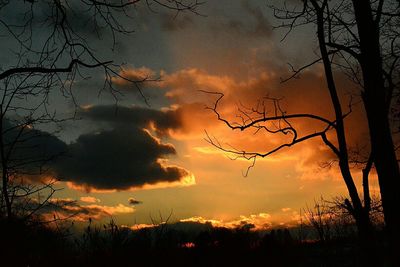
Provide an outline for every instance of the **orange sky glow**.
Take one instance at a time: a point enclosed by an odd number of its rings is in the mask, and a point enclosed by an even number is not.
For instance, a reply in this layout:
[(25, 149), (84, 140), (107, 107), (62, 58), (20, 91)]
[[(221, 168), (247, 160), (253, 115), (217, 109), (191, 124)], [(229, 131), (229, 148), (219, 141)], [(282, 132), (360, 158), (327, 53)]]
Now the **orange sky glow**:
[[(262, 1), (253, 1), (247, 6), (238, 1), (231, 5), (232, 10), (223, 10), (223, 1), (218, 4), (214, 2), (204, 7), (208, 17), (193, 16), (186, 20), (186, 15), (167, 21), (178, 27), (161, 30), (160, 47), (168, 56), (166, 67), (144, 62), (139, 65), (132, 60), (121, 72), (133, 79), (153, 78), (158, 81), (151, 81), (143, 85), (143, 93), (148, 95), (150, 108), (138, 100), (123, 99), (122, 105), (128, 108), (140, 106), (176, 115), (178, 122), (176, 127), (163, 127), (160, 122), (150, 120), (144, 124), (143, 129), (156, 143), (175, 150), (174, 154), (156, 159), (161, 168), (177, 167), (184, 175), (177, 181), (162, 181), (132, 186), (128, 188), (98, 188), (88, 183), (80, 183), (75, 180), (60, 183), (65, 189), (57, 193), (57, 198), (77, 200), (77, 204), (59, 216), (67, 216), (71, 210), (85, 209), (86, 213), (77, 216), (75, 220), (84, 222), (91, 218), (98, 220), (108, 220), (114, 217), (118, 223), (133, 228), (150, 226), (152, 217), (158, 218), (160, 213), (165, 219), (171, 213), (171, 221), (210, 223), (215, 226), (237, 227), (244, 223), (254, 224), (256, 229), (268, 229), (272, 227), (299, 223), (301, 210), (322, 196), (327, 199), (347, 193), (332, 152), (326, 147), (319, 137), (282, 150), (264, 158), (257, 158), (253, 167), (246, 173), (252, 162), (222, 151), (207, 142), (207, 134), (219, 142), (223, 147), (246, 151), (266, 152), (290, 140), (292, 135), (273, 134), (260, 130), (231, 131), (208, 107), (213, 107), (217, 96), (203, 91), (224, 93), (224, 97), (219, 104), (218, 110), (223, 118), (241, 123), (241, 110), (264, 104), (268, 115), (274, 111), (272, 104), (266, 97), (279, 98), (281, 106), (288, 114), (309, 113), (332, 119), (334, 116), (321, 66), (317, 64), (305, 70), (300, 77), (284, 83), (280, 81), (291, 74), (288, 62), (298, 66), (309, 62), (313, 57), (312, 29), (305, 29), (293, 34), (281, 43), (282, 32), (269, 30), (273, 22), (270, 12)], [(336, 72), (344, 112), (348, 111), (351, 102), (352, 111), (345, 121), (350, 146), (364, 148), (362, 141), (367, 135), (362, 107), (358, 104), (359, 96), (354, 94), (355, 85), (342, 73)], [(311, 119), (298, 119), (291, 121), (300, 135), (321, 130), (324, 125)], [(113, 79), (114, 84), (127, 95), (136, 88), (121, 79)], [(100, 103), (89, 100), (81, 100), (81, 106), (89, 112)], [(361, 170), (355, 168), (353, 172), (357, 185), (361, 187)], [(243, 21), (243, 28), (231, 28), (230, 20)], [(377, 191), (377, 183), (373, 174), (370, 182), (372, 194)], [(153, 30), (140, 24), (139, 33)], [(306, 37), (311, 41), (296, 45), (296, 41)], [(328, 137), (334, 144), (334, 134), (329, 131)], [(129, 202), (130, 197), (139, 201)], [(259, 26), (263, 21), (266, 28)]]

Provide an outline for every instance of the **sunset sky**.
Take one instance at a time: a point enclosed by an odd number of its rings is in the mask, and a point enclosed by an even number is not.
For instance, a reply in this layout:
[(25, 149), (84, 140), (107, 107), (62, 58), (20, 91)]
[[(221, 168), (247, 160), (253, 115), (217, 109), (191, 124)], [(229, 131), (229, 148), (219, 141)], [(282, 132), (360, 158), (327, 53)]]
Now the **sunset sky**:
[[(312, 61), (317, 57), (318, 49), (315, 39), (315, 28), (307, 26), (296, 29), (282, 41), (286, 30), (272, 28), (282, 22), (275, 19), (267, 4), (273, 1), (255, 0), (208, 0), (197, 9), (199, 14), (184, 12), (177, 14), (158, 7), (151, 11), (143, 2), (137, 6), (132, 20), (127, 20), (134, 33), (127, 36), (118, 36), (115, 50), (111, 51), (112, 39), (92, 43), (102, 59), (125, 63), (121, 75), (136, 79), (156, 79), (141, 86), (148, 105), (132, 84), (116, 78), (114, 83), (119, 92), (114, 96), (106, 90), (102, 91), (103, 75), (100, 71), (90, 74), (91, 80), (76, 80), (73, 90), (78, 109), (73, 105), (72, 100), (55, 93), (50, 100), (60, 116), (76, 113), (79, 120), (64, 122), (62, 131), (57, 134), (59, 145), (66, 148), (70, 156), (53, 164), (49, 174), (62, 180), (57, 186), (64, 189), (55, 194), (60, 201), (68, 199), (77, 200), (76, 204), (69, 206), (59, 214), (82, 210), (75, 220), (87, 221), (89, 217), (101, 220), (109, 220), (111, 215), (120, 224), (131, 226), (151, 223), (172, 214), (171, 221), (211, 221), (216, 225), (236, 225), (243, 221), (262, 227), (298, 222), (300, 210), (322, 196), (326, 198), (346, 194), (346, 188), (334, 163), (331, 168), (323, 167), (335, 158), (320, 138), (302, 143), (264, 158), (258, 158), (246, 177), (245, 174), (252, 161), (237, 159), (206, 142), (207, 134), (220, 142), (224, 147), (256, 152), (266, 152), (289, 140), (291, 136), (253, 131), (232, 131), (208, 108), (217, 100), (217, 96), (202, 91), (220, 92), (225, 95), (218, 109), (225, 118), (240, 122), (238, 107), (254, 107), (264, 99), (268, 111), (272, 111), (271, 103), (265, 97), (281, 98), (281, 107), (289, 113), (311, 113), (333, 119), (333, 112), (325, 82), (322, 66), (317, 64), (305, 70), (298, 78), (281, 84), (281, 80), (291, 75), (290, 64), (299, 67)], [(355, 85), (343, 74), (336, 73), (344, 111), (348, 112), (348, 105), (351, 97), (353, 113), (345, 119), (350, 145), (361, 147), (367, 132), (358, 95), (354, 94)], [(323, 126), (311, 120), (298, 120), (293, 122), (300, 134), (318, 131)], [(361, 171), (354, 170), (356, 184), (361, 186)], [(90, 29), (82, 28), (82, 33), (92, 39)], [(373, 179), (371, 183), (372, 192), (377, 188), (377, 182)], [(328, 136), (334, 143), (334, 136), (331, 132)]]

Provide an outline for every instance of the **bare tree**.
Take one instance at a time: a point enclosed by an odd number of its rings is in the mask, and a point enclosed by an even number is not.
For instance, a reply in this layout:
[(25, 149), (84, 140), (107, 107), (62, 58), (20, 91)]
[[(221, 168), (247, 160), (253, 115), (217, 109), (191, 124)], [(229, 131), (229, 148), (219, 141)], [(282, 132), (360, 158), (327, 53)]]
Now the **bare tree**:
[[(292, 68), (293, 74), (283, 81), (298, 77), (302, 71), (313, 65), (322, 63), (334, 114), (333, 120), (310, 114), (288, 114), (281, 107), (278, 99), (264, 99), (272, 104), (272, 109), (268, 111), (264, 103), (252, 109), (239, 109), (241, 121), (235, 122), (224, 118), (218, 110), (218, 106), (223, 98), (223, 94), (212, 92), (219, 96), (211, 110), (232, 130), (246, 130), (265, 131), (271, 134), (292, 135), (291, 141), (284, 143), (269, 151), (255, 152), (227, 148), (209, 135), (207, 140), (213, 145), (227, 152), (253, 161), (253, 166), (257, 157), (265, 157), (280, 150), (314, 138), (319, 138), (337, 157), (339, 167), (350, 197), (344, 203), (355, 219), (360, 236), (370, 242), (370, 229), (371, 225), (369, 215), (371, 207), (368, 179), (371, 170), (374, 166), (378, 176), (386, 227), (393, 252), (393, 262), (400, 262), (396, 249), (400, 237), (398, 208), (400, 181), (399, 168), (396, 156), (391, 122), (393, 106), (399, 90), (400, 26), (400, 6), (398, 1), (381, 0), (377, 1), (349, 1), (305, 0), (301, 2), (284, 2), (281, 7), (271, 6), (276, 18), (283, 21), (279, 27), (287, 29), (286, 35), (299, 26), (310, 25), (316, 28), (316, 37), (319, 47), (319, 57), (300, 68)], [(345, 119), (351, 111), (351, 103), (347, 112), (339, 98), (336, 82), (335, 71), (344, 72), (357, 84), (366, 112), (370, 135), (368, 155), (357, 163), (363, 164), (363, 201), (355, 184), (351, 167), (353, 160), (349, 152), (350, 148), (346, 134)], [(300, 136), (293, 121), (300, 119), (312, 120), (326, 126), (320, 130)], [(335, 135), (329, 139), (327, 133), (332, 130)]]
[(158, 8), (167, 9), (173, 12), (189, 12), (197, 14), (197, 8), (201, 3), (196, 0), (145, 0), (121, 0), (117, 1), (107, 0), (51, 0), (39, 1), (27, 0), (25, 1), (0, 1), (0, 28), (3, 52), (7, 55), (0, 67), (0, 143), (1, 193), (0, 208), (2, 215), (10, 218), (17, 216), (31, 217), (48, 202), (56, 191), (54, 179), (47, 179), (38, 184), (32, 177), (42, 176), (46, 171), (46, 164), (62, 152), (62, 144), (58, 143), (58, 148), (52, 151), (47, 151), (46, 142), (57, 143), (56, 138), (51, 134), (39, 129), (45, 125), (56, 124), (68, 118), (58, 118), (56, 108), (51, 106), (51, 94), (60, 94), (76, 103), (72, 91), (76, 82), (87, 78), (95, 71), (101, 70), (104, 78), (103, 90), (108, 90), (118, 101), (119, 93), (113, 84), (113, 79), (118, 78), (132, 83), (143, 97), (144, 102), (148, 101), (141, 91), (141, 83), (154, 79), (150, 76), (136, 81), (123, 75), (121, 64), (96, 51), (96, 44), (104, 44), (105, 40), (112, 40), (107, 44), (113, 49), (121, 35), (132, 34), (133, 30), (130, 26), (138, 4), (143, 3), (152, 11)]
[(326, 242), (333, 238), (333, 224), (334, 216), (330, 208), (321, 196), (321, 200), (314, 200), (314, 206), (312, 207), (307, 206), (303, 211), (304, 216), (306, 220), (312, 228), (316, 231), (318, 238), (320, 242)]

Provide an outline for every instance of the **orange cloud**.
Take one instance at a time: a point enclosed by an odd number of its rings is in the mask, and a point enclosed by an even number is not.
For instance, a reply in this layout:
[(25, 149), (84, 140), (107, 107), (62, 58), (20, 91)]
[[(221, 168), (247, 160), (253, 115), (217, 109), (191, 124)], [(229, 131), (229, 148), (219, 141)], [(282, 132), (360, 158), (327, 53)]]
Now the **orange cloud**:
[[(282, 226), (289, 227), (298, 225), (301, 219), (299, 213), (291, 210), (291, 208), (283, 208), (283, 214), (276, 214), (276, 220), (268, 213), (264, 213), (252, 214), (247, 216), (241, 215), (237, 218), (229, 220), (213, 219), (209, 219), (202, 216), (195, 216), (178, 220), (178, 221), (183, 223), (188, 222), (194, 222), (204, 224), (210, 224), (214, 227), (222, 227), (232, 229), (239, 228), (247, 225), (248, 226), (250, 225), (252, 230), (267, 230)], [(157, 227), (157, 224), (147, 224), (144, 223), (140, 224), (136, 224), (129, 227), (130, 229), (135, 230), (140, 230), (138, 229)], [(162, 222), (159, 224), (164, 224), (167, 222)], [(175, 222), (169, 222), (172, 224)]]
[(295, 211), (291, 211), (291, 208), (283, 208), (283, 212), (272, 215), (268, 213), (264, 213), (252, 214), (247, 216), (241, 215), (237, 218), (230, 220), (211, 219), (207, 219), (201, 216), (196, 216), (184, 219), (178, 220), (181, 222), (196, 222), (204, 224), (209, 223), (215, 227), (223, 227), (232, 229), (244, 226), (245, 225), (252, 225), (252, 230), (266, 230), (278, 227), (287, 226), (285, 227), (293, 226), (297, 225), (300, 220), (299, 214)]
[(86, 197), (82, 197), (79, 199), (83, 202), (90, 203), (95, 203), (100, 202), (100, 199), (94, 198), (96, 197), (87, 196)]
[(122, 88), (129, 87), (133, 86), (131, 81), (146, 81), (151, 82), (149, 81), (154, 81), (158, 80), (156, 72), (146, 67), (141, 67), (139, 68), (124, 68), (119, 72), (119, 76), (112, 79), (113, 84), (114, 84)]
[(45, 219), (50, 221), (54, 219), (61, 219), (59, 220), (71, 219), (75, 221), (84, 222), (90, 220), (100, 220), (104, 218), (116, 215), (133, 213), (136, 210), (132, 207), (126, 206), (122, 204), (119, 204), (115, 206), (99, 205), (98, 204), (82, 205), (78, 204), (77, 202), (70, 199), (52, 199), (46, 207), (45, 209), (41, 210), (42, 214), (41, 214)]
[(248, 216), (241, 215), (238, 219), (226, 221), (215, 219), (206, 219), (200, 216), (197, 216), (185, 219), (181, 219), (180, 222), (188, 222), (209, 223), (216, 227), (224, 227), (232, 229), (240, 227), (244, 225), (254, 225), (253, 230), (261, 230), (268, 229), (272, 226), (270, 219), (271, 219), (271, 215), (267, 213), (261, 213), (257, 214), (253, 214)]
[[(226, 148), (233, 148), (239, 151), (260, 152), (266, 152), (284, 143), (290, 142), (293, 137), (291, 134), (272, 134), (262, 130), (231, 131), (223, 122), (219, 121), (214, 113), (205, 107), (212, 107), (216, 99), (215, 95), (206, 94), (200, 91), (220, 92), (225, 95), (219, 104), (218, 109), (221, 116), (234, 123), (240, 124), (249, 119), (243, 112), (264, 104), (267, 114), (274, 114), (274, 107), (272, 102), (264, 98), (266, 96), (282, 98), (281, 103), (285, 114), (302, 113), (316, 114), (333, 121), (334, 115), (329, 93), (326, 88), (323, 70), (317, 65), (303, 72), (300, 79), (295, 79), (282, 84), (280, 78), (290, 76), (290, 72), (281, 66), (272, 65), (267, 68), (261, 65), (255, 65), (253, 73), (240, 77), (227, 74), (220, 74), (212, 73), (196, 68), (183, 69), (172, 73), (161, 71), (162, 81), (152, 85), (165, 89), (165, 95), (174, 103), (173, 107), (179, 114), (182, 126), (170, 131), (170, 137), (177, 140), (184, 141), (190, 149), (188, 154), (191, 158), (196, 154), (225, 154), (217, 151), (203, 141), (206, 136), (204, 130), (214, 137)], [(336, 158), (330, 149), (322, 142), (321, 138), (316, 138), (269, 156), (269, 160), (279, 161), (285, 158), (296, 161), (295, 167), (301, 179), (324, 179), (341, 176), (336, 167), (323, 169), (321, 163), (332, 163)], [(365, 135), (368, 131), (361, 105), (352, 104), (352, 112), (346, 119), (345, 124), (347, 131), (349, 146), (362, 145)], [(290, 122), (295, 129), (300, 137), (323, 129), (327, 125), (312, 119), (297, 119)], [(344, 113), (348, 111), (351, 97), (354, 87), (342, 73), (336, 73), (338, 83), (339, 93), (342, 100)], [(332, 143), (336, 144), (335, 133), (331, 131), (328, 136)], [(267, 123), (263, 125), (274, 128), (272, 123)], [(353, 103), (357, 103), (357, 96), (353, 96)], [(257, 61), (253, 64), (262, 64)]]

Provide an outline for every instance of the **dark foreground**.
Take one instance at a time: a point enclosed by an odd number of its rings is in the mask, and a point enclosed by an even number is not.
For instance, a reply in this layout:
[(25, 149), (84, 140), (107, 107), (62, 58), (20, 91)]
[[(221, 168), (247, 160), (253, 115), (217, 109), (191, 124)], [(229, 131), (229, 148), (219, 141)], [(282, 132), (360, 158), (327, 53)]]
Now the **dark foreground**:
[(51, 228), (38, 224), (27, 225), (17, 221), (10, 223), (2, 220), (0, 227), (1, 239), (0, 251), (1, 261), (0, 266), (27, 266), (31, 267), (52, 266), (180, 266), (330, 266), (386, 266), (384, 254), (385, 248), (383, 242), (379, 242), (379, 232), (374, 251), (378, 262), (373, 264), (367, 260), (361, 250), (356, 237), (353, 233), (346, 233), (346, 236), (332, 237), (322, 240), (300, 239), (297, 230), (277, 230), (265, 232), (252, 231), (251, 226), (245, 225), (237, 229), (215, 228), (207, 224), (192, 223), (165, 225), (133, 231), (129, 229), (117, 227), (113, 222), (106, 225), (98, 226), (88, 225), (81, 233), (72, 233), (70, 229), (53, 227)]

